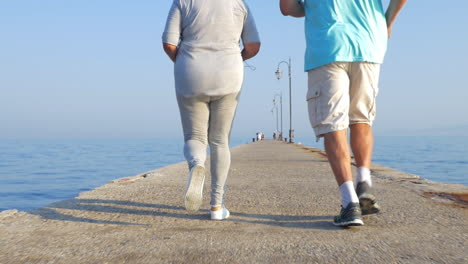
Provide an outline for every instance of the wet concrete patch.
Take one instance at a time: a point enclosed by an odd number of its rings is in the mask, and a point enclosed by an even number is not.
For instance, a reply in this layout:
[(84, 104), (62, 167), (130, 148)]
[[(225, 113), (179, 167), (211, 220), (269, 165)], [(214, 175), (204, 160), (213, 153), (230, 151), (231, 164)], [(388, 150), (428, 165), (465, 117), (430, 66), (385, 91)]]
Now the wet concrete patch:
[(431, 199), (437, 202), (440, 202), (447, 205), (459, 207), (464, 208), (468, 208), (468, 193), (455, 193), (433, 192), (425, 192), (421, 194), (423, 195), (423, 196)]

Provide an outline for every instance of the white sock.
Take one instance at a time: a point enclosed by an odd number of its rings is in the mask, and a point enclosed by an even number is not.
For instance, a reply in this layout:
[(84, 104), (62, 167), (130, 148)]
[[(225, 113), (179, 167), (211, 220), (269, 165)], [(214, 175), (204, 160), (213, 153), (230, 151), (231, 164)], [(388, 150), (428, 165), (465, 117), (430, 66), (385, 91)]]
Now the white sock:
[(346, 181), (339, 187), (342, 199), (342, 204), (343, 208), (347, 208), (345, 207), (350, 203), (359, 203), (359, 200), (354, 188), (353, 182), (351, 181)]
[(370, 169), (365, 167), (359, 167), (357, 170), (356, 181), (357, 183), (361, 182), (365, 182), (370, 186), (368, 187), (372, 187), (372, 182), (371, 178)]

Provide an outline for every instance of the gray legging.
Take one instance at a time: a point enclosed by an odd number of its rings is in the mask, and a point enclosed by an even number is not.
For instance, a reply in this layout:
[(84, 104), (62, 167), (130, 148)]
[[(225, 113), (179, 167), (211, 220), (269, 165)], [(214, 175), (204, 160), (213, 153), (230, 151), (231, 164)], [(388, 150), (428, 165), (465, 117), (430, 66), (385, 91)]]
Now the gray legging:
[(204, 166), (206, 158), (207, 143), (209, 143), (211, 153), (210, 157), (211, 165), (211, 206), (219, 206), (223, 205), (223, 198), (225, 189), (225, 185), (231, 163), (229, 144), (229, 137), (239, 98), (239, 92), (221, 96), (207, 96), (203, 95), (190, 97), (177, 96), (179, 106), (185, 141), (184, 150), (184, 154), (190, 169), (196, 165)]

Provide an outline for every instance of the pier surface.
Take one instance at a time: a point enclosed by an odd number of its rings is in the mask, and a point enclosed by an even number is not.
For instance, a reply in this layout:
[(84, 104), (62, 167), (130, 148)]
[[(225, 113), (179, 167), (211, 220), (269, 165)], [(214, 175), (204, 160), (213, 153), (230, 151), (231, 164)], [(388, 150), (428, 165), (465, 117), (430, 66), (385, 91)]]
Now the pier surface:
[(363, 217), (365, 226), (344, 229), (332, 225), (333, 216), (339, 212), (340, 204), (338, 189), (325, 156), (320, 150), (276, 141), (263, 141), (242, 145), (232, 149), (232, 162), (225, 203), (233, 215), (225, 221), (209, 221), (209, 196), (210, 176), (207, 175), (202, 209), (194, 214), (183, 209), (183, 196), (187, 175), (187, 164), (179, 163), (133, 177), (116, 180), (92, 191), (80, 194), (77, 198), (61, 201), (30, 212), (5, 211), (0, 214), (0, 263), (256, 263), (468, 263), (468, 213), (466, 201), (468, 186), (434, 183), (415, 176), (374, 164), (372, 169), (374, 190), (382, 210), (380, 214)]

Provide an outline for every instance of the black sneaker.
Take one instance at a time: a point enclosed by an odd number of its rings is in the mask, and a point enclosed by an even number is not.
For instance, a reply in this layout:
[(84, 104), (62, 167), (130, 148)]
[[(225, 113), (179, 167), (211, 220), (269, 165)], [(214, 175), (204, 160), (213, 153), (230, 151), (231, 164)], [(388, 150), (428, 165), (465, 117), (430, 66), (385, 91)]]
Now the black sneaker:
[(359, 203), (361, 208), (362, 214), (363, 215), (374, 214), (379, 212), (380, 208), (376, 201), (376, 200), (375, 196), (370, 193), (370, 189), (371, 189), (367, 182), (360, 182), (357, 184), (356, 191), (357, 195), (359, 199)]
[(343, 207), (341, 208), (340, 215), (336, 216), (334, 219), (333, 225), (346, 227), (347, 226), (359, 226), (363, 225), (363, 222), (361, 218), (361, 210), (358, 203), (349, 203), (347, 207), (343, 209)]

